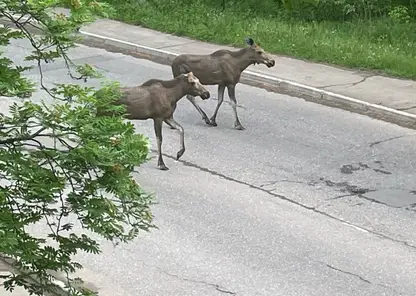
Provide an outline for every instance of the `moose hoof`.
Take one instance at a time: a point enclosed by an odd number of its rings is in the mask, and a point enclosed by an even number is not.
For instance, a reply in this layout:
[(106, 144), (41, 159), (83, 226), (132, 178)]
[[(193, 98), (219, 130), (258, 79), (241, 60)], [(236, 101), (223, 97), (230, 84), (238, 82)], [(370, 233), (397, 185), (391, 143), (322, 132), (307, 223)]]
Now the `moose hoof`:
[(211, 118), (210, 121), (210, 125), (216, 127), (217, 125), (216, 120)]
[(235, 124), (235, 129), (238, 130), (245, 130), (245, 128), (240, 124)]
[(170, 169), (164, 164), (159, 164), (158, 167), (160, 170), (165, 171), (166, 171)]
[(205, 121), (205, 123), (210, 126), (212, 126), (212, 122), (207, 118), (203, 120)]
[(184, 154), (185, 150), (186, 149), (182, 149), (177, 152), (177, 156), (176, 160), (180, 160), (178, 159)]

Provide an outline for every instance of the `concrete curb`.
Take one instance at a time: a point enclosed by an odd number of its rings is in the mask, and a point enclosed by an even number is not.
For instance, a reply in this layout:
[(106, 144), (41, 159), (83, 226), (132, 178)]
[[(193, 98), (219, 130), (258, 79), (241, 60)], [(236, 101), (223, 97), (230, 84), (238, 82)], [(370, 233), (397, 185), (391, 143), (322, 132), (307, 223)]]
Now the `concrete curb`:
[[(240, 82), (249, 85), (266, 89), (266, 90), (301, 98), (308, 101), (368, 116), (380, 120), (396, 124), (407, 128), (416, 129), (416, 115), (400, 111), (379, 105), (373, 104), (342, 95), (290, 81), (246, 70), (242, 74)], [(133, 43), (108, 37), (87, 32), (83, 30), (79, 30), (83, 40), (79, 42), (85, 45), (121, 51), (131, 55), (150, 60), (163, 64), (170, 65), (172, 61), (178, 54)]]

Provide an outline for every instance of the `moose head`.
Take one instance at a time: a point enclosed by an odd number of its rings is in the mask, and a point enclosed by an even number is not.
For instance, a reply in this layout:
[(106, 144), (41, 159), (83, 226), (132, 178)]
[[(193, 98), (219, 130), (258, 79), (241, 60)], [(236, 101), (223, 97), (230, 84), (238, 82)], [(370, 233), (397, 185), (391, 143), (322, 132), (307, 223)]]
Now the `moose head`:
[(251, 37), (249, 37), (244, 40), (248, 44), (251, 54), (250, 56), (254, 64), (264, 64), (269, 68), (274, 66), (275, 65), (275, 61), (271, 56), (270, 54), (266, 52), (266, 51), (257, 44), (254, 41)]

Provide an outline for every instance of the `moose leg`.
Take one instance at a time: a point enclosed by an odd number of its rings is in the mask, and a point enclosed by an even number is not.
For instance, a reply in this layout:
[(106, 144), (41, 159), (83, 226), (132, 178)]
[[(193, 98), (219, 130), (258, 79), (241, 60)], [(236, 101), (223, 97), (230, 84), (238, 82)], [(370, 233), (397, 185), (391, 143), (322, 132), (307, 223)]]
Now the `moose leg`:
[(186, 98), (191, 102), (201, 115), (203, 120), (204, 120), (206, 124), (211, 125), (211, 123), (207, 115), (206, 114), (199, 105), (198, 106), (195, 100), (195, 97), (190, 95), (187, 95)]
[(177, 152), (177, 156), (176, 160), (180, 160), (178, 159), (183, 155), (185, 151), (184, 134), (184, 130), (182, 126), (174, 120), (172, 116), (171, 117), (165, 120), (165, 122), (169, 122), (169, 124), (173, 126), (179, 131), (180, 135), (180, 141), (181, 149)]
[(211, 124), (214, 126), (217, 126), (216, 119), (217, 114), (220, 107), (223, 102), (224, 96), (225, 86), (221, 85), (219, 85), (218, 88), (218, 102), (215, 110), (210, 120), (211, 120)]
[(172, 129), (176, 129), (176, 127), (169, 122), (167, 121), (169, 120), (164, 120), (165, 123)]
[(163, 141), (162, 132), (162, 128), (163, 120), (155, 118), (154, 121), (154, 126), (155, 134), (157, 139), (158, 155), (158, 168), (161, 170), (168, 170), (163, 160), (162, 153), (162, 149), (161, 151), (162, 145), (162, 139)]
[(237, 114), (237, 101), (235, 95), (235, 85), (229, 85), (227, 86), (228, 92), (228, 94), (230, 98), (231, 103), (235, 116), (235, 123), (234, 125), (235, 129), (240, 130), (245, 130), (245, 129), (241, 124)]
[[(171, 129), (177, 129), (175, 125), (172, 125), (166, 118), (164, 121), (170, 128)], [(176, 105), (177, 107), (176, 103), (173, 109), (173, 112), (176, 110)], [(173, 120), (173, 114), (172, 112), (171, 118), (172, 117)]]

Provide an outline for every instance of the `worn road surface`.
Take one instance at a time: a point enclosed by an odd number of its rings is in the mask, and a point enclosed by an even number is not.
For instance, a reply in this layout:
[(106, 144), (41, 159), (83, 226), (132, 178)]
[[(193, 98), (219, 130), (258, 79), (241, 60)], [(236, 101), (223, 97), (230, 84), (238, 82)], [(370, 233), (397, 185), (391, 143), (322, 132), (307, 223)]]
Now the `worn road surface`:
[[(114, 246), (103, 241), (103, 255), (79, 255), (85, 269), (81, 275), (104, 295), (143, 296), (239, 295), (243, 296), (381, 296), (416, 295), (416, 148), (416, 132), (363, 116), (306, 102), (297, 98), (272, 93), (240, 84), (237, 88), (238, 110), (245, 132), (232, 129), (234, 120), (231, 105), (224, 103), (217, 118), (218, 127), (207, 127), (193, 106), (185, 99), (180, 101), (174, 118), (185, 127), (186, 152), (179, 163), (166, 156), (165, 161), (170, 171), (161, 171), (156, 168), (156, 158), (140, 168), (136, 179), (148, 190), (156, 192), (158, 204), (154, 206), (155, 222), (159, 228), (127, 245)], [(144, 60), (82, 46), (71, 52), (75, 63), (89, 63), (99, 69), (109, 78), (121, 81), (125, 85), (139, 84), (150, 78), (171, 78), (170, 68)], [(62, 62), (44, 67), (47, 82), (70, 82)], [(169, 156), (174, 156), (179, 148), (179, 134), (165, 125), (163, 151)], [(29, 52), (27, 43), (18, 41), (8, 49), (8, 54), (18, 61)], [(135, 123), (138, 132), (148, 135), (156, 149), (153, 125), (150, 120)], [(204, 101), (197, 100), (210, 117), (216, 104), (215, 99)], [(39, 79), (38, 71), (27, 72), (31, 78)], [(217, 97), (215, 86), (209, 88), (213, 97)], [(47, 96), (39, 93), (35, 99)]]

